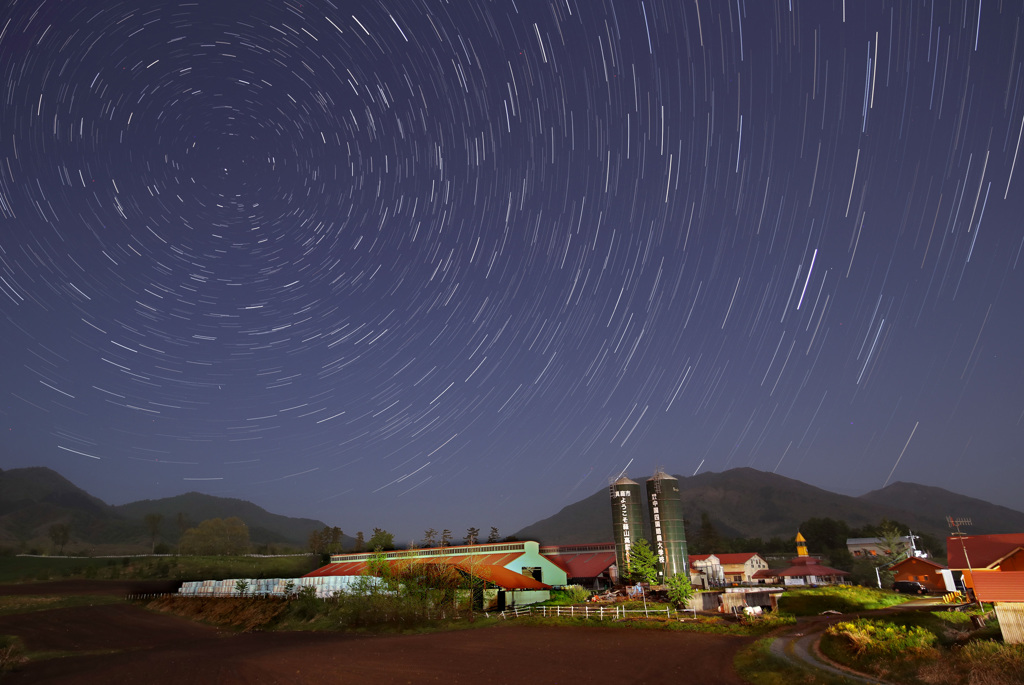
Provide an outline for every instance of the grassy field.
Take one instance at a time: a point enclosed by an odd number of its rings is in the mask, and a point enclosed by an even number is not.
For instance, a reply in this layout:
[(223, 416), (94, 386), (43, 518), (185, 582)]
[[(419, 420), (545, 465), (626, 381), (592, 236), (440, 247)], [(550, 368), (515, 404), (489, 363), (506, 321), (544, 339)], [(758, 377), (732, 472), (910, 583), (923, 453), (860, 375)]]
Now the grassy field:
[(908, 612), (877, 619), (842, 622), (830, 628), (821, 641), (822, 652), (832, 659), (857, 670), (899, 683), (940, 685), (964, 683), (976, 683), (988, 685), (1024, 685), (1024, 645), (1003, 644), (994, 615), (988, 615), (986, 628), (973, 629), (970, 614), (955, 612)]
[(733, 663), (738, 674), (753, 685), (847, 685), (853, 681), (822, 671), (814, 670), (793, 664), (774, 655), (770, 650), (772, 638), (768, 637), (758, 640), (738, 653)]
[(291, 557), (272, 557), (226, 556), (210, 557), (188, 556), (100, 558), (68, 558), (5, 556), (0, 567), (0, 583), (72, 579), (118, 580), (125, 579), (217, 580), (231, 578), (285, 578), (301, 576), (321, 566), (319, 557), (304, 555)]
[(797, 616), (814, 616), (826, 611), (837, 611), (841, 613), (851, 613), (868, 610), (879, 609), (901, 604), (912, 598), (891, 591), (857, 586), (840, 585), (815, 588), (788, 590), (780, 597), (779, 611)]
[(95, 595), (87, 596), (48, 596), (26, 595), (11, 595), (9, 596), (0, 596), (0, 615), (21, 614), (31, 612), (80, 606), (119, 603), (122, 599), (112, 596)]

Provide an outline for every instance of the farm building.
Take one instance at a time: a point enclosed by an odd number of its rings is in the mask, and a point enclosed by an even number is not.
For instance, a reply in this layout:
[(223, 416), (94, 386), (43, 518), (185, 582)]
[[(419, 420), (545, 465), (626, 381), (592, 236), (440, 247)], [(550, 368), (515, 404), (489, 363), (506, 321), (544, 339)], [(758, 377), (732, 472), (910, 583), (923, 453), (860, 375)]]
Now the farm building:
[(984, 574), (1016, 572), (1024, 572), (1024, 534), (1006, 534), (963, 536), (950, 536), (947, 540), (947, 554), (949, 570), (961, 571), (964, 586), (974, 592), (975, 577)]
[[(539, 543), (532, 541), (511, 542), (382, 552), (378, 555), (395, 570), (409, 564), (434, 564), (449, 567), (464, 575), (482, 580), (495, 591), (492, 604), (502, 609), (507, 605), (536, 603), (550, 598), (550, 589), (568, 584), (568, 577), (566, 569), (540, 553)], [(331, 563), (308, 574), (303, 578), (322, 578), (356, 576), (363, 575), (372, 559), (378, 556), (374, 553), (332, 554)]]
[(915, 541), (916, 536), (910, 535), (899, 537), (896, 541), (896, 549), (889, 549), (886, 540), (880, 537), (848, 538), (845, 543), (849, 552), (853, 557), (876, 557), (903, 553), (909, 556), (917, 556)]
[(768, 569), (768, 563), (758, 553), (721, 553), (713, 554), (690, 555), (690, 574), (691, 582), (694, 586), (707, 588), (718, 587), (729, 584), (754, 582), (756, 573), (760, 570)]
[(821, 565), (819, 559), (807, 556), (805, 557), (797, 557), (790, 560), (790, 567), (771, 572), (776, 576), (782, 579), (785, 585), (808, 585), (812, 586), (841, 584), (844, 578), (851, 574), (845, 571)]
[(600, 543), (596, 544), (553, 546), (543, 546), (539, 548), (540, 554), (565, 570), (569, 584), (575, 584), (595, 591), (609, 587), (618, 582), (618, 573), (616, 563), (616, 543)]
[[(783, 569), (770, 571), (774, 577), (781, 578), (785, 585), (808, 585), (812, 586), (842, 584), (844, 577), (851, 575), (845, 571), (821, 565), (819, 559), (808, 555), (806, 540), (799, 531), (795, 538), (797, 549), (797, 557), (790, 560), (790, 567)], [(763, 569), (758, 573), (765, 572), (760, 576), (755, 574), (758, 578), (765, 577), (767, 570)]]
[(943, 593), (947, 591), (947, 586), (942, 572), (946, 567), (924, 558), (910, 557), (892, 564), (889, 568), (894, 574), (894, 581), (916, 581), (922, 583), (929, 592)]
[(178, 594), (193, 597), (226, 597), (246, 595), (269, 596), (281, 597), (298, 592), (305, 587), (313, 587), (317, 597), (326, 598), (338, 592), (347, 591), (358, 583), (367, 581), (362, 577), (336, 576), (334, 577), (263, 578), (187, 581), (179, 588)]

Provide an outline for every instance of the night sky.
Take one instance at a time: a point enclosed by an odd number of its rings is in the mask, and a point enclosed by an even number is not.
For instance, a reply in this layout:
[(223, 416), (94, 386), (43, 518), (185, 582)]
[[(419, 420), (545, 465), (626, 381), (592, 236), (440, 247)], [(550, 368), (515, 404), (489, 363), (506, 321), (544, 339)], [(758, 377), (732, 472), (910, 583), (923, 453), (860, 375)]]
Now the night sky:
[(277, 513), (319, 518), (352, 534), (384, 526), (404, 544), (427, 528), (499, 527), (506, 535), (600, 489), (621, 472), (642, 479), (658, 467), (683, 475), (748, 466), (855, 495), (901, 480), (935, 485), (1017, 508), (1024, 474), (1024, 164), (1020, 152), (1024, 120), (1024, 5), (1008, 1), (476, 0), (179, 2), (8, 0), (0, 12), (0, 467), (47, 465), (110, 504), (197, 491), (247, 499)]

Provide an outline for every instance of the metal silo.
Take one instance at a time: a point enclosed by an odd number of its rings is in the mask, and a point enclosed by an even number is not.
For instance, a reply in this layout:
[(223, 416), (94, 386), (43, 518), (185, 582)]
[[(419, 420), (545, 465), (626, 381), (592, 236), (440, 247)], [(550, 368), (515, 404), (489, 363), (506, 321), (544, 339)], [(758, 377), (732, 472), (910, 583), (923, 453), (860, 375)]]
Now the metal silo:
[(629, 548), (633, 542), (643, 537), (642, 496), (640, 485), (627, 477), (621, 477), (610, 486), (610, 494), (617, 567), (620, 578), (626, 574), (628, 568)]
[(658, 558), (659, 574), (659, 582), (663, 582), (667, 577), (680, 573), (688, 574), (688, 556), (678, 478), (677, 479), (659, 470), (646, 483), (650, 527), (653, 544), (652, 548)]

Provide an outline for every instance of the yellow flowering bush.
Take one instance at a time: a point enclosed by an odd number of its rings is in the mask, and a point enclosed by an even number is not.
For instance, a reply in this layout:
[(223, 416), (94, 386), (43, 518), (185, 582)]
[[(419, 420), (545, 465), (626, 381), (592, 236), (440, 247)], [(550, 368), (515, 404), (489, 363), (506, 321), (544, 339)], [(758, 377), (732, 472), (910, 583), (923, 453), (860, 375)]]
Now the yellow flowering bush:
[(935, 635), (926, 629), (919, 627), (909, 627), (886, 622), (875, 622), (865, 619), (858, 619), (854, 621), (846, 621), (834, 624), (827, 629), (828, 634), (844, 638), (848, 641), (850, 647), (859, 655), (890, 654), (923, 651), (931, 647), (936, 641)]

